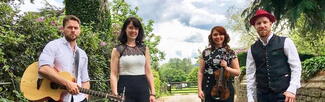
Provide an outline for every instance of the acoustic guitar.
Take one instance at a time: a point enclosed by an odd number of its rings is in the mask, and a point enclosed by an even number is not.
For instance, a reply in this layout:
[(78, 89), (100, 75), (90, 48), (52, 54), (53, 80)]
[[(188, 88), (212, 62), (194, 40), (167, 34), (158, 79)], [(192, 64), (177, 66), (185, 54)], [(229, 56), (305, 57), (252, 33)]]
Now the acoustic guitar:
[[(60, 100), (62, 95), (67, 92), (65, 88), (66, 87), (64, 87), (53, 82), (45, 78), (41, 79), (38, 78), (38, 62), (35, 62), (27, 67), (21, 79), (20, 86), (20, 88), (25, 98), (26, 98), (31, 101), (42, 101), (47, 100), (51, 98), (56, 101)], [(123, 92), (122, 96), (118, 96), (102, 92), (92, 90), (79, 87), (79, 91), (86, 94), (103, 98), (106, 98), (113, 101), (122, 102), (124, 101), (124, 94)], [(70, 73), (66, 72), (58, 72), (59, 75), (66, 79), (70, 81), (74, 81), (76, 79)]]

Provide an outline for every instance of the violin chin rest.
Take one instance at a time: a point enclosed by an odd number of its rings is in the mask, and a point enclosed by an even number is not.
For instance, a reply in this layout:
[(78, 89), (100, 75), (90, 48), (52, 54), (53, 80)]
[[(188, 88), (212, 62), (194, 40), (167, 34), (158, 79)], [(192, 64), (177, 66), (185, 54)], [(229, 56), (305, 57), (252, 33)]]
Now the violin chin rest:
[(222, 98), (218, 97), (213, 97), (214, 100), (220, 100)]

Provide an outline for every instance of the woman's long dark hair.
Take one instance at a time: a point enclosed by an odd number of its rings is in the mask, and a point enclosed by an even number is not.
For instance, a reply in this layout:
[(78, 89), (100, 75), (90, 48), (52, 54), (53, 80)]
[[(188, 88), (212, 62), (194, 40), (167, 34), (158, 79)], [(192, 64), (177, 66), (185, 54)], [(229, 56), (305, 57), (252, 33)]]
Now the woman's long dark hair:
[(140, 21), (140, 20), (135, 17), (130, 17), (125, 20), (119, 35), (118, 40), (119, 40), (121, 44), (126, 44), (127, 42), (127, 37), (126, 30), (128, 25), (132, 22), (132, 23), (135, 27), (139, 29), (138, 35), (136, 39), (136, 45), (139, 46), (143, 46), (144, 30)]
[(212, 35), (213, 31), (217, 31), (218, 32), (222, 35), (224, 35), (224, 39), (222, 47), (224, 48), (229, 52), (233, 52), (233, 50), (231, 50), (229, 45), (228, 44), (230, 40), (230, 38), (224, 27), (220, 26), (214, 26), (211, 30), (209, 37), (208, 35), (209, 42), (209, 46), (210, 46), (212, 50), (216, 49), (216, 47), (215, 43), (212, 38)]

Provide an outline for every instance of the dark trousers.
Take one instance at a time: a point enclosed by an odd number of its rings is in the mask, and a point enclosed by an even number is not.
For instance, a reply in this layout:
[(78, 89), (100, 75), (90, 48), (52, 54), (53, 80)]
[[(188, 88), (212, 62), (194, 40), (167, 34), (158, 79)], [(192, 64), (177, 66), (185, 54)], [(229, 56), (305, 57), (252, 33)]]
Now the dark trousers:
[(265, 92), (257, 91), (257, 99), (258, 101), (256, 102), (284, 102), (285, 100), (285, 95), (284, 97), (283, 92), (272, 92), (271, 90), (267, 92)]
[[(52, 99), (49, 99), (48, 102), (58, 102)], [(83, 100), (79, 102), (88, 102), (86, 98)], [(73, 98), (72, 96), (71, 102), (73, 102)]]
[(120, 75), (120, 77), (118, 81), (118, 93), (123, 93), (124, 87), (125, 89), (125, 101), (123, 102), (149, 102), (150, 93), (149, 90), (149, 85), (147, 79), (145, 75)]

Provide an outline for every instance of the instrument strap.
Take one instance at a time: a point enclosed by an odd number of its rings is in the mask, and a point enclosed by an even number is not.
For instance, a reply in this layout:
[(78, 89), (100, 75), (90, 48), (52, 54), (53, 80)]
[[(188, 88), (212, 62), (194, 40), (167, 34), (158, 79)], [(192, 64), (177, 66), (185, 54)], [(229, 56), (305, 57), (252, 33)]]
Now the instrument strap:
[(74, 67), (75, 65), (75, 71), (76, 69), (75, 73), (76, 81), (77, 83), (78, 76), (79, 70), (78, 72), (79, 66), (79, 53), (78, 48), (75, 53), (75, 57), (74, 62), (75, 60), (74, 65), (75, 63)]

